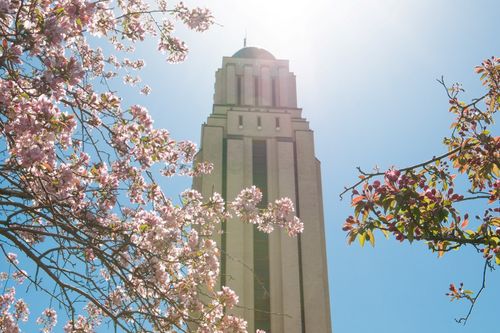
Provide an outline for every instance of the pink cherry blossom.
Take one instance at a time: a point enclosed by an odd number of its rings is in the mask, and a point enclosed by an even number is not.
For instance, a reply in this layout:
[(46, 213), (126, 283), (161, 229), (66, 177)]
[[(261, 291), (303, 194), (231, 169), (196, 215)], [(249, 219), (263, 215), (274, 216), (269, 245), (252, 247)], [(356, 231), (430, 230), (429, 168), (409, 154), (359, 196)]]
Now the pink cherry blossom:
[(41, 325), (41, 332), (44, 333), (50, 333), (57, 323), (57, 314), (55, 310), (51, 308), (46, 308), (42, 313), (37, 319), (37, 324)]
[[(222, 222), (234, 216), (267, 232), (278, 226), (294, 236), (302, 230), (302, 223), (295, 217), (292, 202), (282, 198), (265, 207), (260, 204), (263, 195), (255, 186), (244, 190), (228, 205), (220, 193), (214, 193), (206, 199), (193, 189), (183, 192), (179, 198), (170, 199), (160, 185), (162, 177), (180, 175), (195, 176), (212, 172), (213, 166), (209, 161), (195, 161), (197, 146), (190, 141), (176, 141), (166, 129), (155, 128), (149, 111), (132, 100), (124, 100), (106, 84), (128, 83), (146, 96), (152, 88), (140, 84), (139, 72), (145, 65), (144, 60), (134, 58), (134, 47), (147, 38), (157, 38), (159, 49), (171, 63), (185, 60), (188, 46), (174, 34), (176, 25), (182, 24), (196, 31), (204, 31), (215, 22), (209, 9), (187, 7), (184, 3), (137, 0), (101, 1), (80, 0), (0, 1), (0, 35), (9, 37), (1, 39), (0, 70), (0, 131), (3, 142), (1, 189), (4, 211), (9, 215), (2, 243), (8, 251), (6, 257), (10, 271), (0, 273), (0, 279), (10, 284), (33, 283), (40, 294), (40, 301), (55, 302), (57, 307), (47, 308), (35, 318), (43, 333), (62, 330), (55, 325), (65, 312), (72, 315), (60, 325), (65, 333), (95, 332), (100, 325), (106, 323), (124, 332), (138, 332), (152, 327), (159, 332), (179, 331), (188, 326), (203, 332), (246, 332), (247, 324), (244, 319), (224, 313), (239, 302), (236, 293), (226, 286), (218, 287), (221, 253), (215, 240)], [(0, 332), (19, 333), (23, 322), (30, 319), (28, 304), (16, 296), (16, 288), (8, 288), (0, 298)], [(97, 38), (112, 47), (95, 47)], [(83, 301), (87, 304), (83, 309), (76, 305)]]

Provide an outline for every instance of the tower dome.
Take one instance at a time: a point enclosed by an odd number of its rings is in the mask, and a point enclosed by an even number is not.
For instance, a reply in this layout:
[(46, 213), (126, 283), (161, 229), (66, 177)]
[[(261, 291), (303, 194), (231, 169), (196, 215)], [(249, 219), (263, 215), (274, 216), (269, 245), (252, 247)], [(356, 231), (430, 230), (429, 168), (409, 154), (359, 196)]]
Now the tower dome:
[(256, 47), (244, 47), (235, 53), (232, 57), (241, 58), (262, 59), (271, 60), (275, 60), (276, 58), (268, 51), (264, 49)]

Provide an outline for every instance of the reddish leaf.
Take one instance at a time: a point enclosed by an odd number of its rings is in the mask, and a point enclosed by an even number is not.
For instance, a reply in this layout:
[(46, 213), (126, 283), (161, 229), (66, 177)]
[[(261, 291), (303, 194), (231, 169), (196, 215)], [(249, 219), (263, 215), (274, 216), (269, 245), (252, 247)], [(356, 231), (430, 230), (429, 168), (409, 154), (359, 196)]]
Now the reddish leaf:
[(354, 206), (359, 202), (366, 198), (364, 195), (360, 195), (352, 199), (352, 206)]
[(444, 254), (445, 247), (443, 243), (441, 242), (439, 242), (438, 245), (438, 258), (442, 257)]

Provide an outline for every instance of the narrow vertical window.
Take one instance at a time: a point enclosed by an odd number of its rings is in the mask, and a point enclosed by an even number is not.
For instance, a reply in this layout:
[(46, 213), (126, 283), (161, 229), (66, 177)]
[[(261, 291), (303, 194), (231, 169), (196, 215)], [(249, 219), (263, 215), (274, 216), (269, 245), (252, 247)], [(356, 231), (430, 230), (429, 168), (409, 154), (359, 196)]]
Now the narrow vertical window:
[(240, 115), (238, 117), (238, 126), (239, 128), (243, 128), (243, 117), (244, 116)]
[(275, 107), (276, 105), (276, 82), (275, 78), (272, 78), (271, 86), (272, 92), (272, 106)]
[(259, 115), (257, 118), (257, 125), (258, 129), (261, 129), (262, 127), (262, 123), (261, 118)]
[[(271, 315), (270, 292), (270, 266), (269, 255), (270, 251), (269, 244), (269, 237), (266, 233), (259, 231), (254, 224), (253, 237), (253, 263), (254, 269), (253, 273), (254, 277), (254, 327), (262, 329), (268, 332), (271, 330)], [(268, 203), (268, 195), (267, 184), (268, 180), (267, 171), (267, 148), (266, 141), (262, 140), (254, 140), (252, 143), (252, 176), (253, 184), (261, 190), (262, 194), (262, 199), (258, 206), (260, 208), (265, 208)]]
[(254, 80), (254, 105), (258, 106), (259, 104), (259, 84), (258, 77), (255, 77)]
[(275, 124), (276, 130), (279, 130), (280, 128), (280, 119), (281, 118), (277, 117), (275, 119)]
[(238, 76), (237, 79), (237, 105), (241, 105), (242, 97), (242, 83), (241, 76)]

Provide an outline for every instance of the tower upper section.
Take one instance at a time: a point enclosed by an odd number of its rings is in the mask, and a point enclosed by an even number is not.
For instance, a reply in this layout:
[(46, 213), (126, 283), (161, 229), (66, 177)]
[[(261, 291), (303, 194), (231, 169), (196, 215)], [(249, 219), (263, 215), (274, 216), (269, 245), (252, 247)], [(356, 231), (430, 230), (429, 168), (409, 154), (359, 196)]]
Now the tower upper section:
[(192, 186), (208, 198), (216, 191), (229, 201), (236, 197), (242, 188), (256, 185), (261, 189), (264, 205), (281, 197), (292, 198), (297, 208), (297, 213), (305, 226), (303, 234), (296, 238), (290, 238), (276, 231), (268, 236), (261, 233), (254, 225), (238, 223), (236, 218), (221, 223), (216, 238), (221, 250), (221, 273), (220, 286), (229, 286), (238, 294), (240, 306), (227, 312), (246, 318), (250, 332), (259, 328), (275, 333), (331, 333), (328, 286), (322, 203), (320, 162), (315, 158), (313, 133), (297, 105), (295, 75), (289, 71), (289, 61), (277, 59), (268, 51), (254, 47), (245, 47), (230, 57), (224, 57), (221, 68), (216, 72), (214, 103), (212, 112), (202, 127), (201, 148), (196, 157), (197, 161), (209, 161), (213, 163), (213, 172), (194, 179)]
[(223, 57), (222, 67), (216, 72), (216, 76), (214, 100), (214, 105), (223, 105), (272, 108), (297, 108), (296, 85), (295, 75), (289, 71), (289, 64), (288, 60), (281, 60), (277, 59), (269, 52), (263, 49), (255, 47), (244, 47), (231, 57)]

